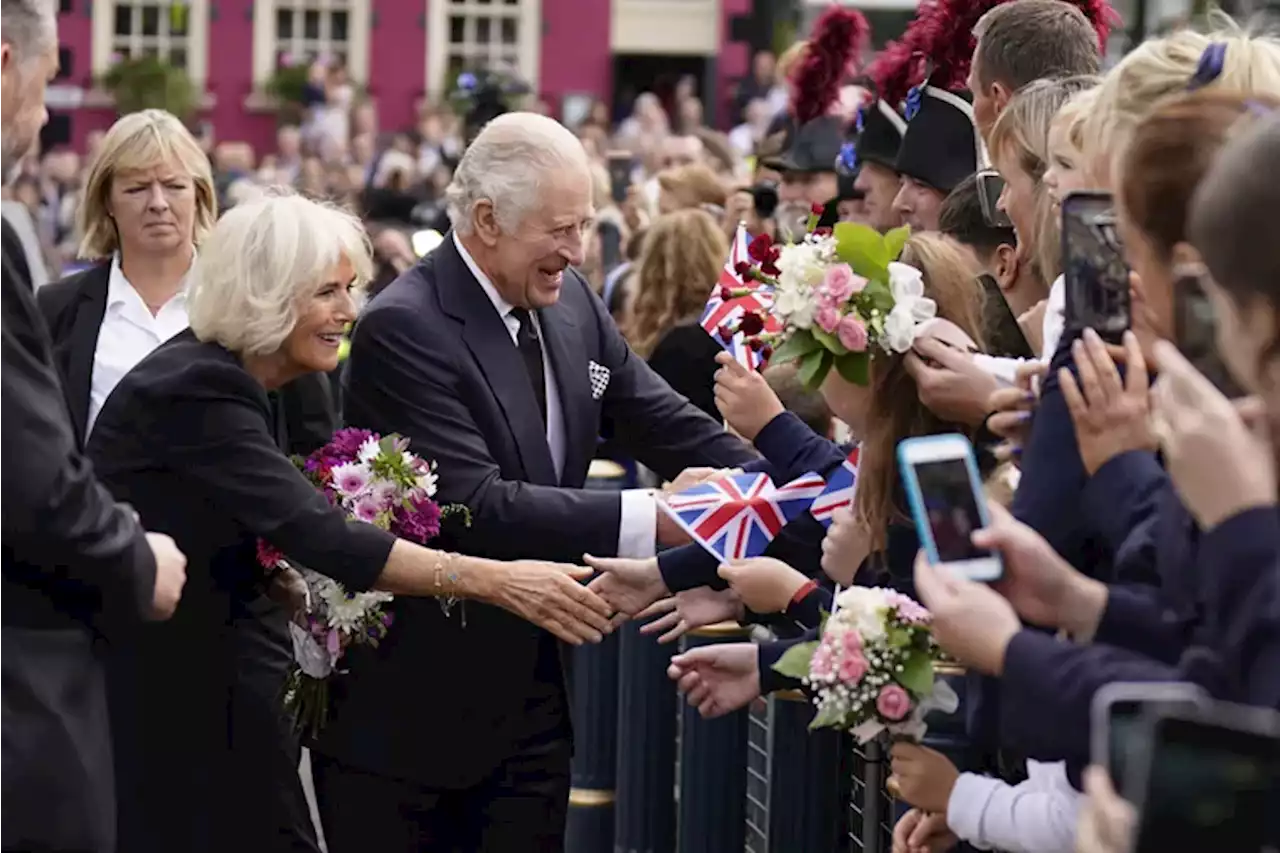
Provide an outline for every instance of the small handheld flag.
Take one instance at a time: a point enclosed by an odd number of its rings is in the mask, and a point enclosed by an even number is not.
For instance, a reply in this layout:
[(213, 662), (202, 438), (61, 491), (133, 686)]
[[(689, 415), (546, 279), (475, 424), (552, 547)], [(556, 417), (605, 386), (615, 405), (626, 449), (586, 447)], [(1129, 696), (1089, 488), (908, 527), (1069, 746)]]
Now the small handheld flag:
[(762, 283), (745, 281), (739, 270), (740, 265), (749, 265), (751, 261), (748, 251), (748, 237), (744, 227), (739, 225), (728, 258), (717, 282), (713, 287), (699, 325), (741, 364), (752, 371), (763, 367), (768, 357), (762, 343), (749, 340), (763, 331), (779, 331), (780, 325), (771, 313), (774, 296), (772, 287)]
[(766, 473), (745, 473), (698, 485), (666, 498), (659, 506), (701, 545), (720, 560), (727, 561), (760, 556), (784, 525), (809, 508), (824, 486), (823, 478), (815, 473), (806, 474), (781, 487), (776, 487)]
[(860, 448), (855, 446), (844, 463), (828, 475), (824, 489), (811, 505), (810, 511), (814, 518), (829, 528), (836, 510), (852, 507), (856, 488)]

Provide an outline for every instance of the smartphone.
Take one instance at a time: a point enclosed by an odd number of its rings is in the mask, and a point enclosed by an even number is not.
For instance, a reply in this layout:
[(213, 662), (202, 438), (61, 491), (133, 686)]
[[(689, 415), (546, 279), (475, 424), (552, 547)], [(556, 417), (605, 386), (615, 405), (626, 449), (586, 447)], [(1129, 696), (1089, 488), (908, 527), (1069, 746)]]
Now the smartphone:
[(1194, 708), (1209, 699), (1200, 687), (1187, 683), (1139, 683), (1117, 682), (1104, 685), (1094, 695), (1091, 708), (1091, 763), (1105, 767), (1121, 795), (1134, 759), (1142, 751), (1144, 714), (1150, 710)]
[(980, 203), (985, 222), (991, 228), (1013, 228), (1013, 224), (1007, 213), (999, 208), (998, 201), (1005, 188), (1005, 181), (997, 171), (988, 169), (976, 173)]
[(1129, 270), (1123, 258), (1121, 242), (1117, 234), (1113, 200), (1109, 193), (1071, 193), (1062, 202), (1062, 265), (1065, 283), (1065, 331), (1076, 334), (1091, 327), (1106, 341), (1118, 344), (1131, 324)]
[(1244, 396), (1244, 391), (1234, 380), (1218, 352), (1214, 308), (1204, 287), (1204, 269), (1196, 266), (1184, 266), (1175, 270), (1173, 301), (1174, 305), (1175, 339), (1178, 348), (1187, 359), (1226, 396), (1233, 398)]
[(615, 203), (620, 204), (626, 201), (628, 190), (631, 184), (635, 165), (634, 157), (630, 152), (617, 151), (606, 154), (607, 171), (609, 176), (611, 197)]
[(1133, 853), (1166, 853), (1173, 850), (1258, 851), (1276, 840), (1276, 805), (1280, 800), (1280, 716), (1273, 709), (1212, 703), (1198, 709), (1163, 712), (1150, 722), (1150, 747), (1141, 765), (1133, 769), (1130, 800), (1139, 813)]
[(974, 546), (971, 541), (972, 532), (988, 524), (985, 500), (973, 446), (967, 438), (957, 433), (905, 439), (898, 444), (898, 459), (919, 538), (931, 563), (944, 565), (954, 572), (975, 581), (992, 582), (1000, 579), (1004, 573), (999, 554)]

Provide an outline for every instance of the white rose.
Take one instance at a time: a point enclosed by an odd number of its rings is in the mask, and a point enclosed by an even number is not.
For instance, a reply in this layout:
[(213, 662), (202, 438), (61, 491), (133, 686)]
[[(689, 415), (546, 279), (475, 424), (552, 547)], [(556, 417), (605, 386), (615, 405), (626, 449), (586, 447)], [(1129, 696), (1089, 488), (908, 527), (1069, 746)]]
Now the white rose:
[(930, 298), (922, 297), (907, 300), (911, 315), (917, 324), (933, 319), (936, 316), (937, 308), (936, 302)]
[(891, 291), (896, 303), (897, 302), (913, 298), (921, 298), (924, 294), (924, 284), (922, 274), (918, 269), (899, 262), (889, 262), (888, 269)]
[(810, 294), (799, 287), (788, 286), (779, 288), (775, 295), (775, 309), (788, 324), (798, 325), (802, 328), (808, 328), (808, 324), (801, 326), (799, 320), (804, 318), (805, 311), (811, 324), (813, 309)]
[(883, 345), (890, 353), (904, 353), (909, 351), (914, 343), (917, 325), (911, 315), (909, 306), (900, 305), (895, 307), (885, 319), (881, 339)]

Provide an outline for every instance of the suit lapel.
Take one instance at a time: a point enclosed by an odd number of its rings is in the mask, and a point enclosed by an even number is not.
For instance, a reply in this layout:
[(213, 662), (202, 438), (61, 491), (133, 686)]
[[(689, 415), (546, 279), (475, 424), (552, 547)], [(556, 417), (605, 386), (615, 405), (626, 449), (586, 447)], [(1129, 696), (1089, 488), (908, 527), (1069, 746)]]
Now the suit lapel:
[(590, 459), (594, 452), (595, 436), (589, 428), (597, 421), (591, 411), (593, 403), (590, 388), (587, 353), (582, 341), (580, 331), (570, 309), (562, 302), (566, 297), (562, 294), (561, 301), (551, 307), (539, 310), (540, 325), (559, 392), (564, 427), (565, 457), (561, 485), (579, 487), (585, 480)]
[(451, 232), (432, 254), (437, 276), (437, 287), (443, 310), (463, 322), (463, 340), (478, 364), (499, 405), (516, 444), (525, 475), (530, 482), (542, 485), (557, 485), (555, 470), (539, 410), (523, 361), (504, 323), (478, 281), (471, 274), (455, 246)]
[(80, 439), (84, 442), (88, 416), (93, 365), (101, 326), (106, 311), (110, 265), (102, 265), (87, 276), (76, 305), (67, 340), (66, 371), (66, 391), (73, 424)]

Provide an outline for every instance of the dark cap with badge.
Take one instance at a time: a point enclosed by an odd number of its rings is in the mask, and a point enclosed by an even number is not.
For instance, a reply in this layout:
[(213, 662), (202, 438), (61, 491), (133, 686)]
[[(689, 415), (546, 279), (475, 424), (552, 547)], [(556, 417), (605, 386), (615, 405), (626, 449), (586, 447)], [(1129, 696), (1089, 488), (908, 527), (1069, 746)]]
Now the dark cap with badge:
[(764, 159), (762, 164), (777, 171), (808, 173), (836, 171), (836, 165), (844, 139), (840, 119), (835, 116), (823, 116), (811, 120), (800, 126), (791, 137), (789, 145), (778, 155)]
[(896, 163), (896, 171), (943, 193), (948, 193), (970, 175), (986, 164), (981, 139), (974, 121), (972, 107), (965, 95), (928, 85), (913, 87), (907, 99), (906, 111), (908, 122)]

